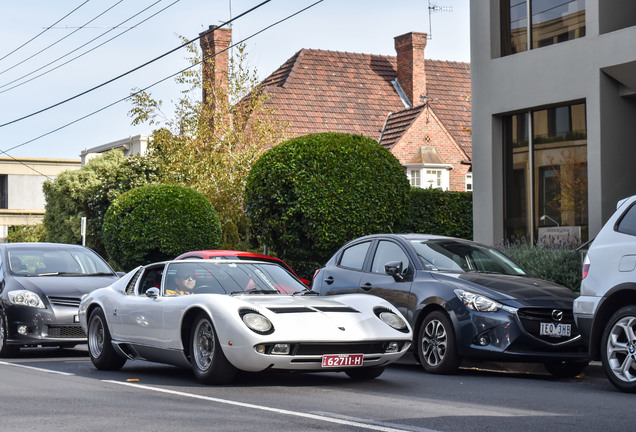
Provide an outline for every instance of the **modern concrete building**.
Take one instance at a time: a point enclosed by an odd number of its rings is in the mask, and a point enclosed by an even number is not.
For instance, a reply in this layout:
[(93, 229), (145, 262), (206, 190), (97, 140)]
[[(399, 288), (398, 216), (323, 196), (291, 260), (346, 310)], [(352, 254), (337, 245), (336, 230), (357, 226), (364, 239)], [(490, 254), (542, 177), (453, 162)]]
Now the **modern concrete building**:
[(83, 166), (93, 157), (98, 156), (111, 150), (118, 149), (122, 150), (125, 156), (143, 155), (146, 151), (150, 137), (149, 135), (138, 135), (104, 144), (94, 147), (85, 149), (80, 153), (81, 161), (81, 165)]
[(45, 206), (45, 198), (41, 187), (45, 180), (54, 178), (63, 171), (80, 168), (80, 160), (68, 159), (20, 158), (0, 157), (0, 242), (6, 239), (9, 227), (15, 225), (33, 225), (42, 222)]
[(570, 234), (579, 233), (582, 242), (593, 238), (614, 210), (617, 200), (636, 193), (636, 47), (636, 3), (632, 0), (471, 0), (472, 133), (474, 184), (474, 238), (490, 245), (515, 236), (537, 239), (547, 227)]

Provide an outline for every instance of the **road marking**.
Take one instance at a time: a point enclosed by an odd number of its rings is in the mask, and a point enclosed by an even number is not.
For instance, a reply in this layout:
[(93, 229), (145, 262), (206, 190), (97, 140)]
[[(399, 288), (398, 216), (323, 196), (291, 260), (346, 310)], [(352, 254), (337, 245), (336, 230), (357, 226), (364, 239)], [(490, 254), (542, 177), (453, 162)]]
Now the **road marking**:
[(22, 368), (44, 372), (53, 374), (57, 374), (67, 376), (73, 376), (76, 374), (64, 372), (47, 369), (34, 367), (32, 366), (28, 366), (20, 364), (0, 361), (0, 364), (5, 365), (13, 366)]
[[(305, 418), (348, 426), (383, 432), (412, 432), (414, 429), (404, 429), (373, 424), (339, 418), (331, 417), (324, 415), (308, 413), (298, 412), (276, 408), (217, 398), (171, 390), (156, 387), (133, 383), (110, 380), (102, 380), (102, 382), (120, 385), (157, 392), (190, 398), (197, 399), (229, 405), (258, 410), (271, 412), (279, 414)], [(416, 429), (422, 431), (434, 432), (435, 431), (424, 429)]]

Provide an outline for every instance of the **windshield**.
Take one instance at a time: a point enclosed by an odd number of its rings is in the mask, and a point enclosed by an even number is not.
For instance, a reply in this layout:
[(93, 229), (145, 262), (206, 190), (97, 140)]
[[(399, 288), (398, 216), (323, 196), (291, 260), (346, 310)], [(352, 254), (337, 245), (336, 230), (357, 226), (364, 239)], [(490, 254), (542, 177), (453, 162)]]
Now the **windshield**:
[(90, 249), (78, 248), (43, 248), (30, 247), (26, 248), (11, 248), (7, 253), (9, 269), (12, 274), (20, 276), (47, 276), (70, 275), (114, 275), (113, 271), (103, 259)]
[(427, 270), (461, 272), (482, 272), (499, 273), (509, 275), (526, 275), (526, 272), (506, 256), (494, 249), (475, 244), (445, 239), (435, 239), (433, 240), (412, 240), (411, 243), (420, 260)]
[(194, 285), (189, 289), (195, 294), (202, 293), (235, 294), (294, 294), (310, 291), (282, 267), (276, 264), (262, 263), (232, 262), (231, 263), (214, 260), (214, 262), (205, 261), (199, 262), (178, 262), (169, 264), (165, 278), (165, 294), (172, 295), (185, 291), (178, 286), (180, 279)]

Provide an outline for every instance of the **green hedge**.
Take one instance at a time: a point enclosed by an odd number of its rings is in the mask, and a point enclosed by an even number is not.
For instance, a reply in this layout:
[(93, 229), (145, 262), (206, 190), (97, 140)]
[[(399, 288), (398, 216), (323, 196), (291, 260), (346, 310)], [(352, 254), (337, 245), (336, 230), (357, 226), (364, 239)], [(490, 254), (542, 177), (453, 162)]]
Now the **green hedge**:
[(104, 217), (103, 230), (104, 243), (111, 263), (119, 269), (129, 270), (138, 265), (174, 258), (178, 254), (191, 250), (219, 248), (221, 231), (218, 215), (209, 201), (201, 194), (189, 188), (171, 185), (148, 185), (127, 191), (112, 202)]
[(469, 239), (473, 238), (472, 192), (465, 192), (443, 191), (439, 189), (433, 189), (411, 188), (409, 195), (409, 203), (407, 216), (401, 229), (402, 232), (407, 232), (444, 235)]

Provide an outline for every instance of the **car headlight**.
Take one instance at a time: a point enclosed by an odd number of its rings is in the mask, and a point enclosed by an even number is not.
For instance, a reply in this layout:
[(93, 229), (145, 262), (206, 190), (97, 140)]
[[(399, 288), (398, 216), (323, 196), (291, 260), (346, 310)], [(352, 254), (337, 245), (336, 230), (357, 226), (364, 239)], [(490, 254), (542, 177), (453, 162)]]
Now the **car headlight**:
[(378, 317), (385, 323), (391, 327), (399, 331), (403, 332), (408, 331), (406, 322), (399, 316), (393, 312), (389, 310), (385, 309), (377, 309), (375, 312)]
[(470, 310), (482, 312), (493, 312), (497, 311), (503, 307), (503, 305), (496, 301), (484, 296), (470, 292), (459, 289), (455, 289), (455, 293), (457, 296)]
[(257, 333), (264, 334), (270, 333), (273, 329), (273, 326), (269, 319), (262, 315), (258, 313), (252, 312), (248, 312), (242, 315), (242, 319), (246, 326)]
[(25, 290), (17, 290), (8, 292), (8, 296), (9, 302), (15, 305), (28, 306), (26, 307), (42, 308), (42, 309), (46, 308), (40, 297), (35, 293), (31, 291)]

